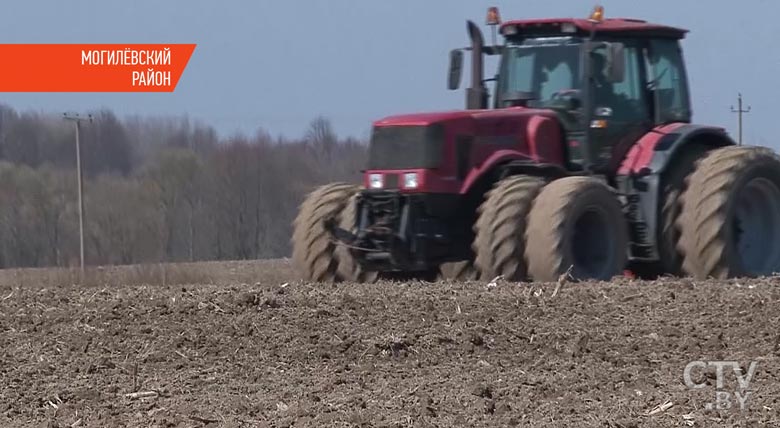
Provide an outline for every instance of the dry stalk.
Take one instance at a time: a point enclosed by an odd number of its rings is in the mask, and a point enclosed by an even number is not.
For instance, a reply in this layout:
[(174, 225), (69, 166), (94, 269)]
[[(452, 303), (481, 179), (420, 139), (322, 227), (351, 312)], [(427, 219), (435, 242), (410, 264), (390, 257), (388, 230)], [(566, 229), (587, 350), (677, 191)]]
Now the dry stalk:
[(135, 392), (138, 390), (137, 380), (138, 364), (137, 360), (135, 360), (134, 363), (132, 373), (132, 391)]
[(647, 413), (647, 416), (651, 416), (662, 413), (674, 406), (674, 403), (668, 400), (664, 403), (660, 405), (657, 406)]
[(136, 392), (125, 394), (125, 397), (131, 399), (136, 399), (153, 398), (159, 396), (159, 393), (156, 391), (145, 391), (141, 392)]
[(189, 416), (189, 418), (194, 421), (199, 422), (206, 424), (216, 423), (219, 422), (217, 419), (210, 419), (197, 416), (193, 415)]
[(556, 287), (555, 288), (551, 296), (552, 298), (556, 297), (562, 286), (570, 279), (571, 279), (571, 273), (573, 269), (573, 265), (571, 265), (567, 270), (566, 272), (559, 276)]

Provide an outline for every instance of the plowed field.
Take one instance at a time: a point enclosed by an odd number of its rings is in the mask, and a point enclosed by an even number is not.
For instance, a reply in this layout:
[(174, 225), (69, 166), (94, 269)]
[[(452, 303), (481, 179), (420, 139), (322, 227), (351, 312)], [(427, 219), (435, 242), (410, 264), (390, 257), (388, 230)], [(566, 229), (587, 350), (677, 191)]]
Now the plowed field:
[[(669, 281), (565, 284), (554, 294), (556, 284), (398, 283), (322, 285), (280, 280), (272, 264), (267, 275), (248, 285), (214, 285), (0, 286), (0, 427), (310, 427), (539, 426), (543, 427), (780, 426), (780, 282), (771, 280), (717, 282)], [(740, 387), (730, 366), (725, 366), (718, 386), (717, 361), (739, 361), (745, 377), (752, 362), (755, 370), (747, 388)], [(700, 387), (686, 385), (684, 371), (689, 363), (698, 361), (688, 382)], [(742, 410), (735, 392), (748, 397)]]

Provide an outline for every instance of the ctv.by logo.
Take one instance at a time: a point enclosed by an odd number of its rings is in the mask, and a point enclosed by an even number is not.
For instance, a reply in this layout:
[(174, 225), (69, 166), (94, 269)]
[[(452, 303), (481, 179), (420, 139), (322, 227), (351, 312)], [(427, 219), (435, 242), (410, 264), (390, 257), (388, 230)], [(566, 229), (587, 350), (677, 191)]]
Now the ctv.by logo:
[[(715, 401), (705, 405), (705, 410), (730, 410), (734, 404), (739, 404), (739, 409), (743, 411), (747, 409), (747, 402), (752, 392), (749, 388), (757, 367), (757, 361), (750, 362), (749, 366), (747, 370), (747, 374), (743, 374), (742, 366), (736, 361), (692, 361), (684, 369), (684, 379), (686, 386), (692, 389), (701, 389), (707, 386), (706, 380), (704, 380), (700, 383), (696, 383), (692, 377), (692, 372), (695, 370), (701, 371), (701, 375), (696, 376), (701, 379), (707, 379), (705, 373), (708, 369), (714, 368), (716, 382)], [(732, 370), (737, 381), (738, 388), (733, 391), (733, 397), (731, 391), (725, 390), (725, 381), (728, 374), (727, 369)], [(731, 402), (733, 398), (736, 403)]]

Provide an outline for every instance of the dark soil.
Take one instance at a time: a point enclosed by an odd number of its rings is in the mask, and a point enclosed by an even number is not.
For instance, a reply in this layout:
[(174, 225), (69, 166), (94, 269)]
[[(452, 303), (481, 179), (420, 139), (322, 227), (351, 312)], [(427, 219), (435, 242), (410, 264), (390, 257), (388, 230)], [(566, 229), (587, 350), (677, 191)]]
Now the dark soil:
[[(780, 426), (780, 319), (778, 283), (769, 280), (696, 283), (689, 281), (623, 282), (564, 285), (553, 298), (554, 285), (500, 283), (494, 288), (482, 283), (422, 283), (358, 285), (332, 285), (263, 283), (252, 286), (138, 286), (35, 288), (0, 287), (0, 426), (15, 427), (218, 427), (381, 426), (385, 427), (466, 426), (586, 426), (609, 427), (702, 426)], [(733, 393), (738, 387), (732, 370), (725, 370), (722, 392), (731, 392), (731, 409), (707, 410), (716, 397), (716, 370), (694, 370), (694, 381), (704, 386), (695, 390), (685, 386), (683, 372), (688, 363), (696, 360), (757, 362), (746, 410), (740, 411)], [(133, 399), (133, 392), (150, 393), (150, 397)]]

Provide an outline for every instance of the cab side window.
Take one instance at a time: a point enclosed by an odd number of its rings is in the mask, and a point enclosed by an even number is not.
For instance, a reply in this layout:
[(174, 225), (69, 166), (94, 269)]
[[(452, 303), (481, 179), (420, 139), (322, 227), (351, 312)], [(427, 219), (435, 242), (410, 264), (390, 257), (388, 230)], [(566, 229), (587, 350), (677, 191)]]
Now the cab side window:
[(623, 99), (625, 104), (624, 108), (631, 112), (630, 119), (643, 119), (649, 117), (644, 95), (646, 95), (642, 88), (642, 76), (640, 68), (641, 60), (641, 49), (631, 46), (626, 46), (625, 51), (625, 79), (621, 82), (614, 84), (614, 90), (616, 95)]
[(614, 112), (610, 115), (616, 120), (625, 121), (642, 121), (650, 118), (645, 96), (646, 92), (643, 86), (643, 76), (641, 68), (643, 55), (641, 49), (635, 46), (626, 46), (624, 51), (625, 61), (624, 67), (625, 73), (624, 79), (619, 82), (607, 82), (605, 76), (606, 52), (602, 49), (597, 50), (594, 57), (595, 91), (594, 97), (597, 107), (609, 107)]
[(621, 95), (632, 101), (643, 102), (643, 93), (641, 89), (641, 76), (639, 68), (640, 61), (639, 50), (636, 48), (627, 46), (625, 50), (625, 78), (622, 82), (616, 83), (614, 89), (617, 95)]
[(656, 40), (651, 43), (649, 59), (649, 68), (650, 72), (648, 89), (654, 93), (661, 123), (678, 122), (689, 122), (691, 115), (687, 82), (687, 78), (683, 62), (682, 54), (679, 44), (676, 40)]

